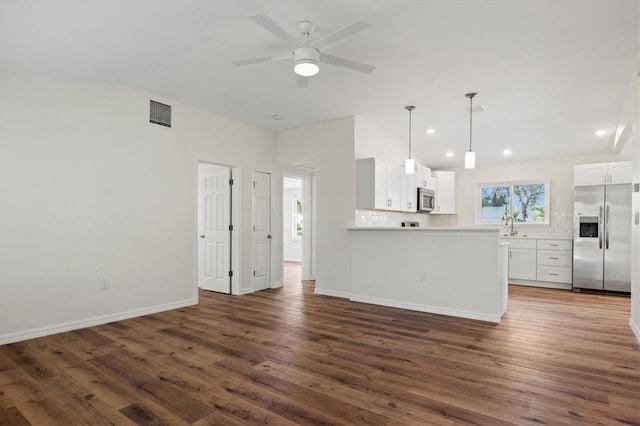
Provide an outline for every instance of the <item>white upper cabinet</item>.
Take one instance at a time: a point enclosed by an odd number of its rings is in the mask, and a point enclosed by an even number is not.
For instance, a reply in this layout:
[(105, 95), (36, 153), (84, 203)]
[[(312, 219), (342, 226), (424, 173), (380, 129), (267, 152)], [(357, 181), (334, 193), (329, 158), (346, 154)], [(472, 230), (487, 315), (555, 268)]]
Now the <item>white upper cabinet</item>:
[(457, 206), (456, 173), (453, 171), (434, 171), (435, 183), (435, 208), (432, 214), (457, 214)]
[(387, 171), (388, 165), (382, 161), (370, 158), (356, 160), (356, 208), (361, 209), (388, 209), (387, 186)]
[(387, 210), (391, 210), (398, 211), (402, 210), (401, 200), (405, 198), (402, 190), (403, 186), (402, 184), (404, 175), (403, 169), (399, 166), (395, 166), (387, 165), (387, 176), (386, 189), (388, 204)]
[[(417, 165), (416, 170), (416, 186), (418, 187), (429, 188), (430, 183), (435, 187), (435, 181), (432, 177), (432, 173), (430, 168), (421, 165)], [(434, 187), (429, 189), (435, 189)]]
[(574, 186), (581, 186), (630, 183), (632, 175), (631, 170), (631, 161), (625, 161), (621, 162), (603, 163), (577, 165), (574, 168)]
[(404, 166), (394, 166), (374, 158), (356, 159), (356, 208), (405, 212), (417, 212), (417, 194), (418, 180), (422, 179), (419, 174), (407, 175)]
[(404, 169), (399, 166), (393, 166), (374, 158), (356, 159), (356, 208), (361, 209), (369, 209), (401, 211), (406, 210), (406, 200), (407, 196), (406, 191), (406, 181)]
[(626, 184), (632, 182), (632, 161), (623, 161), (621, 162), (616, 162), (608, 163), (608, 184)]
[(403, 180), (403, 184), (402, 193), (405, 195), (401, 201), (402, 210), (408, 212), (416, 212), (417, 208), (417, 189), (418, 187), (417, 182), (419, 179), (418, 174), (406, 175), (405, 169), (402, 167), (402, 173), (405, 173)]

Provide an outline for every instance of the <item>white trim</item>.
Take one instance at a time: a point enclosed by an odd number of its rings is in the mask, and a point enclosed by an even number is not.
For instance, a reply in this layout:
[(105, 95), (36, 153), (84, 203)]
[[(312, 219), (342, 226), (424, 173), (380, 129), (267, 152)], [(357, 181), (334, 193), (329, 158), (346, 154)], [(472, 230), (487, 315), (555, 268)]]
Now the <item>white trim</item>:
[(632, 331), (635, 335), (637, 341), (640, 342), (640, 329), (630, 318), (629, 323), (630, 327)]
[(412, 303), (374, 298), (357, 295), (352, 295), (350, 299), (352, 301), (372, 304), (390, 307), (430, 313), (442, 315), (458, 317), (495, 323), (499, 323), (501, 318), (500, 314), (492, 315), (477, 312), (446, 308), (428, 305), (424, 305)]
[(270, 288), (273, 289), (279, 288), (283, 287), (283, 282), (281, 281), (277, 282), (276, 282), (272, 284)]
[(335, 297), (346, 299), (349, 299), (351, 295), (350, 294), (349, 292), (336, 291), (327, 289), (324, 289), (316, 287), (314, 291), (315, 294), (320, 295)]
[(199, 304), (196, 298), (149, 307), (136, 309), (128, 311), (96, 317), (79, 321), (74, 321), (43, 327), (12, 333), (0, 336), (0, 345), (51, 335), (113, 322), (157, 313)]

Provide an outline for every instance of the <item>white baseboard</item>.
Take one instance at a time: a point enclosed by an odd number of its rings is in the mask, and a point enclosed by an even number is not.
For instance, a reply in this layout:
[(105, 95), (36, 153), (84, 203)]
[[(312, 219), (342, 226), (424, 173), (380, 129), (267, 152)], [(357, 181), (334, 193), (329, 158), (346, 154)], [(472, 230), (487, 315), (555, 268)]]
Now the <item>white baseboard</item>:
[(495, 323), (499, 323), (501, 318), (499, 314), (492, 314), (454, 309), (428, 305), (424, 305), (398, 301), (384, 299), (380, 299), (357, 295), (351, 295), (350, 299), (353, 301), (410, 310), (437, 314), (464, 318), (489, 322)]
[(43, 327), (12, 333), (0, 335), (0, 345), (8, 344), (26, 340), (50, 335), (113, 322), (175, 309), (196, 305), (198, 302), (197, 298), (164, 304), (101, 316), (78, 321), (74, 321)]
[(635, 336), (639, 343), (640, 341), (640, 327), (638, 327), (630, 318), (629, 323), (630, 327), (633, 332), (635, 335)]
[(349, 299), (351, 295), (350, 293), (346, 292), (332, 290), (319, 288), (316, 286), (314, 293), (320, 295), (330, 296), (335, 297)]
[(283, 287), (283, 282), (275, 282), (277, 283), (273, 283), (271, 286), (272, 289), (279, 288)]
[(572, 290), (572, 285), (565, 283), (559, 283), (539, 281), (527, 280), (509, 279), (509, 284), (512, 285), (530, 286), (534, 287), (549, 288), (557, 289)]

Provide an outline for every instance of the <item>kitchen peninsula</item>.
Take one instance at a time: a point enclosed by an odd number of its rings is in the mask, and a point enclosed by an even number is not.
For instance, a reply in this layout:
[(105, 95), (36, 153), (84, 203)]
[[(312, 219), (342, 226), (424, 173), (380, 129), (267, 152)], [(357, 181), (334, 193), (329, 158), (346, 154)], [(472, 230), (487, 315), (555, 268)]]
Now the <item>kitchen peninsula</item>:
[(351, 300), (355, 301), (499, 323), (506, 310), (508, 286), (508, 243), (500, 240), (500, 228), (447, 227), (443, 228), (395, 228), (351, 227), (350, 231), (351, 241)]

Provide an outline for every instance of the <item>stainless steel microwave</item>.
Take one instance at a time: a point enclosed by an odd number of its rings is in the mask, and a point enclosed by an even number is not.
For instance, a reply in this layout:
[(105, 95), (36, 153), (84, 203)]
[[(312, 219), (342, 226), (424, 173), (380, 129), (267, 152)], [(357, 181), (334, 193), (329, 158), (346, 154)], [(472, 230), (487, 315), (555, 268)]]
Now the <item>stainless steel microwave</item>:
[(433, 190), (422, 187), (418, 187), (417, 204), (417, 212), (429, 213), (433, 211), (435, 207), (435, 193)]

